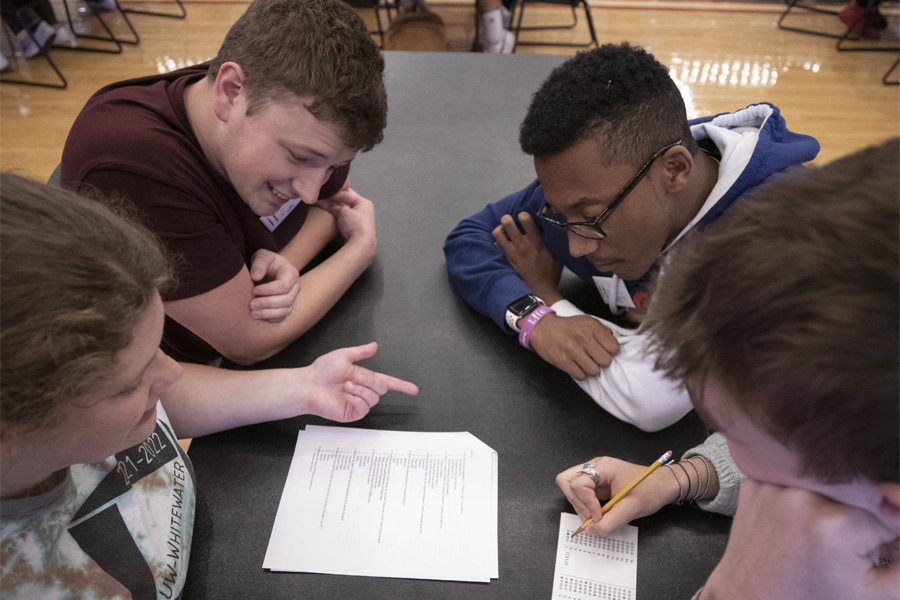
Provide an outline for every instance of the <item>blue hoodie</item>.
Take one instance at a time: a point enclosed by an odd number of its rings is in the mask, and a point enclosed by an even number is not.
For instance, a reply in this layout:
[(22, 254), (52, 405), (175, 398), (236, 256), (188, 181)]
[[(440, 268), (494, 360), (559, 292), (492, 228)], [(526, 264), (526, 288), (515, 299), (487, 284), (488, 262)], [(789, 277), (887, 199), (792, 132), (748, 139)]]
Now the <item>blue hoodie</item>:
[[(815, 158), (820, 146), (814, 138), (789, 131), (777, 108), (765, 102), (734, 112), (691, 120), (691, 130), (695, 140), (709, 140), (721, 155), (718, 182), (693, 220), (664, 250), (661, 257), (692, 228), (706, 226), (722, 215), (733, 202), (747, 195), (759, 185)], [(491, 231), (498, 226), (503, 215), (525, 211), (534, 216), (546, 202), (540, 182), (536, 180), (528, 187), (497, 202), (459, 223), (447, 238), (444, 247), (448, 273), (456, 289), (472, 308), (491, 318), (506, 332), (505, 315), (507, 305), (532, 292), (509, 264), (501, 250), (495, 246)], [(647, 337), (612, 328), (623, 349), (601, 376), (578, 383), (602, 406), (617, 417), (647, 430), (656, 430), (674, 423), (690, 410), (691, 405), (679, 382), (663, 381), (662, 376), (653, 370), (654, 358), (641, 353)], [(545, 226), (535, 217), (535, 223), (545, 246), (558, 261), (589, 284), (600, 274), (585, 257), (573, 258), (569, 251), (566, 231)], [(563, 300), (564, 306), (553, 305), (558, 314), (569, 316), (583, 313)], [(625, 283), (631, 295), (643, 289), (650, 277)], [(661, 394), (657, 399), (648, 398), (644, 395)], [(631, 343), (631, 350), (626, 349), (625, 343)]]

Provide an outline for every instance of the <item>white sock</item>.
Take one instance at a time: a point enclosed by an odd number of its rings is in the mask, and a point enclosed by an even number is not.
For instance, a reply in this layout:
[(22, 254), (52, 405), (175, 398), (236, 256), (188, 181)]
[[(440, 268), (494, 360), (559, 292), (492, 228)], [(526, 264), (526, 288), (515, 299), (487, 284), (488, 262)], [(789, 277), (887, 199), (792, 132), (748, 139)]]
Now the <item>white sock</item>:
[(483, 35), (482, 40), (486, 46), (490, 46), (500, 44), (503, 39), (503, 35), (504, 31), (502, 13), (500, 9), (496, 9), (483, 14)]

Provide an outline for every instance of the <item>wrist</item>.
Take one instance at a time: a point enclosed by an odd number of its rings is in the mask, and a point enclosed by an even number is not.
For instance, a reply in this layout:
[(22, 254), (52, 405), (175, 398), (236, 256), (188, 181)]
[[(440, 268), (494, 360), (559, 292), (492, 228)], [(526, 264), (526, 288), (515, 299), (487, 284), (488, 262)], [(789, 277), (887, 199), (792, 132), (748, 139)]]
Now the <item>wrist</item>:
[(346, 239), (343, 248), (354, 255), (358, 260), (370, 263), (374, 257), (377, 247), (377, 239), (374, 233), (370, 235), (364, 234), (355, 235)]
[(507, 307), (505, 314), (505, 321), (507, 326), (516, 333), (520, 333), (523, 322), (534, 310), (545, 303), (541, 298), (533, 294), (528, 294), (510, 303)]
[[(681, 491), (676, 480), (672, 475), (668, 468), (660, 468), (655, 471), (651, 476), (655, 481), (664, 505), (673, 504), (678, 500)], [(682, 476), (682, 489), (684, 486), (684, 481)], [(668, 467), (670, 465), (664, 465), (664, 467)]]
[(551, 306), (557, 302), (564, 299), (563, 297), (555, 287), (549, 287), (545, 288), (534, 288), (537, 295), (543, 299), (546, 305)]
[(543, 305), (535, 309), (523, 319), (519, 336), (519, 341), (522, 346), (529, 350), (534, 350), (531, 339), (533, 330), (543, 318), (551, 314), (555, 314), (555, 310)]

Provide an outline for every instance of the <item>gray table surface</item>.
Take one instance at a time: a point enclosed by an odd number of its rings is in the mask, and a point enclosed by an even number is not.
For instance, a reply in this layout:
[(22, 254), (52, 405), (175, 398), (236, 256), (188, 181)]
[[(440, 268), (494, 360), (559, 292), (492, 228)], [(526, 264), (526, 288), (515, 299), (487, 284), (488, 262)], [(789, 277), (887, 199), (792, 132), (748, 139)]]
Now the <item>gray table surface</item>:
[[(276, 598), (361, 598), (408, 599), (551, 598), (560, 512), (572, 510), (553, 480), (559, 471), (598, 455), (610, 455), (647, 465), (669, 448), (679, 455), (705, 438), (705, 429), (693, 413), (664, 431), (650, 435), (616, 420), (597, 406), (566, 375), (545, 363), (460, 300), (447, 280), (442, 245), (447, 233), (461, 220), (490, 203), (527, 185), (534, 177), (532, 162), (517, 146), (518, 128), (533, 92), (563, 56), (388, 53), (386, 78), (390, 109), (384, 143), (355, 160), (351, 173), (351, 187), (375, 202), (379, 242), (377, 260), (318, 325), (291, 346), (258, 367), (302, 367), (330, 349), (378, 341), (379, 353), (364, 365), (417, 383), (422, 391), (417, 398), (388, 393), (365, 419), (347, 426), (410, 431), (468, 431), (499, 452), (499, 579), (487, 584), (267, 572), (261, 566), (291, 459), (297, 431), (309, 423), (331, 424), (319, 418), (305, 417), (239, 429), (194, 440), (190, 450), (200, 490), (185, 599)], [(637, 596), (642, 600), (689, 598), (703, 582), (724, 551), (730, 520), (688, 507), (670, 507), (640, 521)], [(578, 282), (567, 282), (565, 291), (586, 309), (599, 305), (593, 292)]]

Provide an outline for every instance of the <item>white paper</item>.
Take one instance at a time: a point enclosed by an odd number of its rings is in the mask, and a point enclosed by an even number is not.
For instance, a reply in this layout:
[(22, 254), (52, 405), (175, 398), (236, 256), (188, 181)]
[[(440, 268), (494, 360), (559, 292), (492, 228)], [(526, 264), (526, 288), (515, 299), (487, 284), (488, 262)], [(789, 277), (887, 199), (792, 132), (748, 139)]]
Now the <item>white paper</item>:
[(561, 518), (552, 600), (594, 600), (598, 598), (613, 600), (634, 600), (636, 595), (638, 527), (625, 525), (608, 536), (595, 536), (583, 531), (573, 539), (571, 535), (579, 528), (582, 522), (577, 515), (562, 513)]
[(488, 582), (499, 575), (497, 520), (497, 453), (467, 432), (449, 433), (401, 432), (310, 426), (300, 432), (263, 565), (266, 569), (353, 575)]

